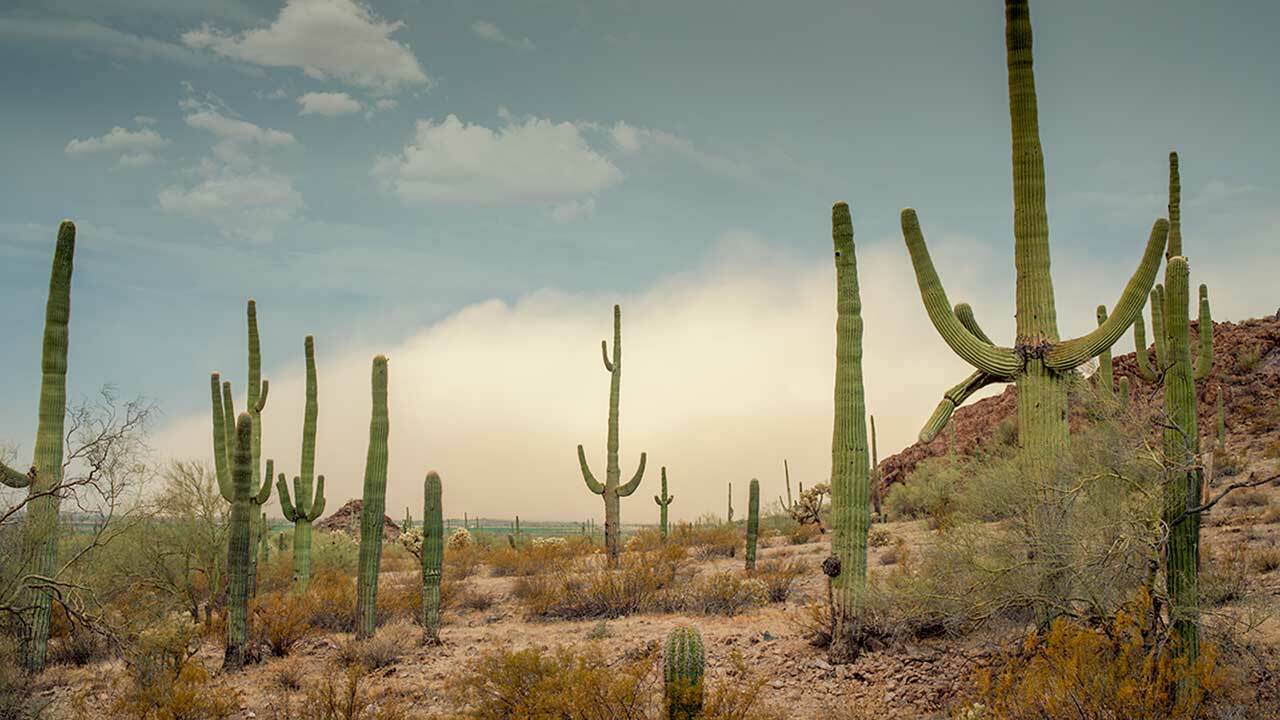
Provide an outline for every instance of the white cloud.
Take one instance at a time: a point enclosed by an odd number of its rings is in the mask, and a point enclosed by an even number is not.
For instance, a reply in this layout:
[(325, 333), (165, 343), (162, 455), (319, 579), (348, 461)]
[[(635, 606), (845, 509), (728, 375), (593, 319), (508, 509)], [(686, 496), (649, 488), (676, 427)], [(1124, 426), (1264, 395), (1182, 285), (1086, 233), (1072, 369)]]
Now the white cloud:
[(332, 116), (354, 113), (361, 110), (361, 104), (346, 93), (338, 92), (310, 92), (298, 97), (296, 102), (301, 106), (300, 115), (310, 115), (314, 114)]
[(291, 145), (296, 141), (290, 132), (261, 127), (253, 123), (235, 118), (229, 117), (214, 109), (202, 109), (185, 116), (185, 122), (190, 126), (205, 130), (224, 140), (236, 143), (270, 146)]
[(575, 124), (531, 117), (520, 121), (500, 111), (506, 124), (496, 129), (464, 123), (452, 113), (439, 123), (429, 120), (418, 121), (414, 138), (398, 154), (378, 157), (372, 173), (405, 202), (434, 201), (482, 205), (521, 203), (559, 203), (595, 194), (623, 180), (623, 174), (608, 158), (591, 148)]
[(56, 18), (13, 17), (0, 17), (0, 38), (13, 38), (23, 40), (53, 41), (67, 48), (89, 48), (127, 59), (149, 61), (156, 60), (193, 66), (204, 66), (208, 64), (208, 57), (181, 45), (122, 32), (93, 21)]
[(355, 0), (287, 0), (280, 14), (269, 26), (234, 34), (207, 26), (182, 34), (182, 40), (188, 47), (205, 48), (224, 56), (259, 66), (301, 68), (310, 78), (332, 79), (380, 93), (393, 93), (406, 86), (428, 85), (430, 81), (409, 46), (392, 38), (392, 34), (405, 26), (401, 21), (391, 22), (381, 19), (366, 5)]
[(609, 129), (609, 135), (616, 149), (625, 155), (634, 155), (646, 149), (653, 148), (674, 152), (709, 172), (735, 180), (763, 185), (764, 179), (749, 164), (723, 155), (701, 149), (688, 139), (667, 131), (637, 127), (621, 121)]
[(387, 98), (376, 100), (374, 108), (379, 111), (385, 111), (395, 109), (399, 106), (398, 100)]
[(570, 223), (594, 215), (596, 208), (596, 201), (594, 197), (588, 197), (581, 200), (575, 200), (560, 204), (551, 209), (550, 216), (553, 221), (564, 224)]
[(520, 39), (509, 36), (494, 23), (486, 20), (478, 20), (472, 24), (471, 29), (476, 36), (492, 42), (523, 50), (531, 50), (535, 49), (531, 40), (527, 37)]
[(115, 155), (119, 164), (123, 166), (139, 166), (149, 164), (156, 160), (155, 152), (170, 142), (154, 130), (145, 127), (139, 130), (131, 130), (117, 126), (101, 136), (82, 139), (71, 139), (63, 150), (67, 155), (108, 154)]
[(157, 121), (155, 117), (144, 115), (136, 115), (134, 118), (135, 123), (141, 125), (154, 125)]

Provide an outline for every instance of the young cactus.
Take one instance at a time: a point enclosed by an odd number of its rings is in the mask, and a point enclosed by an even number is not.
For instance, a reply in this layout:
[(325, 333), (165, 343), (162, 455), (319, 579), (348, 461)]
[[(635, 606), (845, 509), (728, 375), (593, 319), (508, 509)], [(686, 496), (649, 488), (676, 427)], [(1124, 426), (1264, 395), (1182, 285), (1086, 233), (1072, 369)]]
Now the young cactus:
[(380, 355), (374, 358), (372, 368), (372, 406), (369, 441), (364, 480), (357, 586), (356, 621), (356, 637), (362, 639), (373, 637), (376, 625), (376, 597), (384, 527), (388, 453), (389, 420), (387, 395), (388, 383), (388, 365), (386, 356)]
[(228, 576), (226, 626), (226, 642), (224, 656), (224, 672), (237, 672), (244, 667), (248, 629), (248, 610), (249, 588), (253, 549), (251, 534), (255, 506), (251, 492), (252, 484), (251, 450), (253, 421), (248, 413), (241, 413), (236, 421), (231, 465), (232, 491), (228, 536)]
[(870, 522), (870, 486), (866, 418), (862, 370), (862, 344), (863, 326), (853, 231), (848, 205), (842, 202), (834, 205), (832, 211), (832, 232), (837, 291), (836, 361), (832, 447), (831, 494), (832, 550), (841, 570), (832, 580), (835, 632), (829, 652), (833, 662), (850, 662), (856, 655), (852, 630), (866, 585), (867, 539)]
[(442, 486), (441, 479), (434, 470), (427, 474), (424, 483), (424, 499), (422, 536), (422, 570), (423, 584), (422, 623), (424, 630), (424, 641), (429, 644), (439, 644), (440, 604), (440, 589), (443, 553)]
[(612, 361), (609, 356), (607, 341), (602, 341), (601, 348), (605, 368), (611, 375), (607, 445), (606, 481), (602, 484), (597, 481), (589, 468), (582, 445), (578, 445), (577, 449), (580, 468), (587, 486), (594, 493), (602, 496), (605, 507), (605, 541), (610, 567), (616, 567), (621, 548), (620, 498), (629, 496), (637, 489), (643, 476), (647, 455), (642, 451), (637, 472), (625, 485), (620, 485), (620, 470), (618, 458), (619, 439), (618, 434), (620, 383), (622, 363), (620, 306), (614, 305), (614, 341)]
[(756, 558), (759, 523), (759, 483), (757, 479), (752, 479), (749, 485), (749, 495), (748, 514), (746, 526), (746, 537), (745, 562), (747, 571), (754, 571), (756, 564)]
[[(75, 224), (66, 219), (59, 227), (52, 264), (46, 307), (42, 346), (41, 371), (42, 375), (38, 405), (38, 423), (32, 464), (26, 473), (0, 464), (0, 483), (14, 489), (27, 488), (29, 495), (25, 532), (32, 560), (29, 569), (30, 577), (54, 578), (57, 574), (58, 556), (58, 520), (60, 495), (57, 491), (63, 480), (63, 449), (71, 285), (76, 234)], [(52, 606), (52, 590), (47, 586), (25, 590), (23, 603), (31, 614), (23, 621), (25, 625), (21, 660), (27, 671), (39, 673), (45, 664)]]
[(663, 658), (664, 702), (667, 720), (694, 720), (701, 716), (703, 707), (703, 681), (705, 669), (705, 651), (700, 633), (693, 627), (684, 626), (673, 629), (667, 636)]
[(665, 465), (661, 469), (661, 495), (655, 495), (654, 500), (660, 509), (660, 523), (659, 527), (661, 539), (665, 541), (668, 536), (668, 508), (675, 497), (668, 494), (668, 489)]
[(304, 348), (306, 368), (306, 382), (300, 472), (293, 480), (293, 501), (291, 502), (285, 473), (278, 475), (277, 486), (282, 512), (287, 521), (294, 523), (293, 542), (293, 587), (296, 592), (305, 592), (309, 584), (311, 563), (312, 525), (323, 513), (325, 507), (324, 486), (325, 479), (323, 475), (315, 477), (314, 495), (312, 485), (314, 474), (316, 434), (318, 411), (318, 389), (313, 336), (307, 336), (304, 341)]

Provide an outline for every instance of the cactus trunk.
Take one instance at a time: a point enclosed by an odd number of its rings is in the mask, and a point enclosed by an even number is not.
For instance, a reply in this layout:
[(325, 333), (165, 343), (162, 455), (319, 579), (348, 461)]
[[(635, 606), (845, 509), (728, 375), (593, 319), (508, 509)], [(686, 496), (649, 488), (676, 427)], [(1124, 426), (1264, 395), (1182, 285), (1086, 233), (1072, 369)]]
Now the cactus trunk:
[(668, 508), (674, 498), (668, 494), (668, 489), (665, 465), (661, 469), (661, 495), (654, 495), (655, 503), (660, 507), (660, 523), (659, 527), (661, 540), (665, 541), (668, 536)]
[[(53, 578), (57, 576), (60, 495), (57, 491), (63, 480), (63, 449), (66, 406), (66, 383), (71, 284), (76, 234), (75, 224), (64, 220), (59, 227), (51, 269), (42, 344), (41, 377), (36, 438), (32, 465), (26, 474), (0, 464), (0, 482), (12, 488), (28, 488), (29, 497), (24, 537), (31, 560), (29, 572), (32, 577)], [(52, 605), (51, 589), (30, 587), (23, 591), (29, 615), (20, 618), (23, 628), (22, 664), (31, 672), (40, 672), (45, 666)]]
[(694, 720), (702, 716), (703, 704), (703, 680), (705, 668), (705, 651), (700, 633), (693, 627), (679, 627), (670, 632), (666, 640), (663, 661), (664, 699), (667, 720)]
[(422, 621), (425, 641), (431, 644), (439, 643), (440, 605), (440, 589), (443, 553), (442, 486), (440, 476), (432, 470), (426, 477), (424, 484), (424, 504), (422, 526), (422, 557), (423, 591)]
[(834, 661), (847, 662), (857, 654), (854, 644), (854, 625), (866, 584), (867, 536), (870, 522), (869, 503), (869, 470), (865, 405), (861, 362), (863, 326), (852, 225), (847, 203), (837, 203), (832, 209), (832, 232), (837, 291), (836, 352), (832, 449), (831, 489), (833, 538), (832, 553), (839, 560), (840, 572), (832, 581), (836, 632), (829, 652)]
[(300, 467), (300, 474), (295, 476), (293, 484), (294, 490), (292, 503), (284, 473), (279, 474), (277, 485), (282, 511), (287, 521), (294, 522), (293, 545), (293, 587), (296, 592), (304, 593), (309, 585), (311, 563), (312, 523), (322, 515), (325, 506), (323, 474), (315, 479), (314, 494), (313, 487), (317, 417), (318, 413), (318, 389), (313, 336), (307, 336), (304, 341), (306, 383)]
[(601, 343), (602, 356), (605, 368), (611, 375), (607, 442), (606, 481), (601, 485), (589, 469), (582, 444), (577, 447), (580, 468), (587, 486), (594, 493), (602, 496), (605, 507), (605, 541), (610, 567), (617, 567), (621, 544), (620, 498), (631, 495), (639, 487), (645, 468), (646, 454), (642, 451), (637, 472), (625, 485), (620, 485), (618, 422), (620, 387), (622, 363), (620, 306), (614, 305), (614, 339), (612, 360), (609, 355), (607, 340)]
[(387, 394), (388, 378), (387, 358), (380, 355), (373, 360), (372, 373), (372, 405), (369, 442), (365, 470), (358, 570), (356, 616), (356, 636), (363, 639), (374, 636), (376, 624), (376, 597), (384, 526), (388, 452), (389, 423)]
[(757, 479), (752, 479), (749, 486), (749, 495), (748, 514), (746, 528), (745, 564), (748, 571), (754, 571), (756, 564), (756, 557), (759, 523), (759, 483)]
[(253, 499), (250, 494), (252, 473), (251, 463), (252, 419), (248, 413), (242, 413), (236, 422), (231, 469), (233, 492), (228, 534), (228, 578), (226, 622), (226, 641), (224, 657), (224, 672), (237, 672), (244, 667), (248, 627), (248, 613), (249, 585), (253, 554), (251, 539), (251, 525), (253, 521)]

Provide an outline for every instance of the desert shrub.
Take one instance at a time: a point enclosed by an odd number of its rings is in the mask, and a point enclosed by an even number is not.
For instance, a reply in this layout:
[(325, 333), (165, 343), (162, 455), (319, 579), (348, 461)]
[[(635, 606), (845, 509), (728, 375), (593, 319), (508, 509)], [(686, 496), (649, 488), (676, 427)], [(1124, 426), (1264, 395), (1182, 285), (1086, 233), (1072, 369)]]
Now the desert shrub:
[(568, 720), (637, 720), (654, 718), (654, 692), (659, 682), (653, 655), (612, 666), (593, 644), (580, 653), (560, 647), (553, 651), (500, 649), (486, 653), (470, 663), (465, 673), (450, 682), (450, 692), (469, 707), (468, 717), (480, 720), (505, 720), (509, 718), (562, 718)]
[(784, 602), (790, 597), (793, 586), (799, 578), (813, 570), (805, 563), (798, 560), (772, 560), (759, 562), (754, 577), (765, 585), (765, 599), (771, 603), (779, 603)]
[(953, 511), (956, 502), (957, 486), (961, 477), (960, 462), (945, 458), (931, 458), (918, 464), (905, 481), (893, 484), (884, 500), (884, 508), (890, 517), (898, 520), (928, 518), (941, 522)]
[(39, 716), (39, 707), (31, 696), (31, 679), (21, 671), (20, 658), (17, 644), (6, 635), (0, 634), (0, 718), (12, 718), (16, 720), (33, 720)]
[(619, 617), (658, 608), (665, 592), (672, 584), (683, 563), (684, 549), (669, 545), (659, 551), (648, 553), (626, 553), (622, 555), (617, 569), (571, 567), (540, 575), (519, 578), (513, 589), (514, 595), (531, 617), (575, 619)]
[(1273, 571), (1280, 567), (1280, 548), (1270, 547), (1254, 549), (1248, 553), (1248, 567), (1251, 572), (1259, 574), (1265, 574)]
[(356, 581), (354, 576), (329, 569), (318, 573), (313, 572), (307, 591), (311, 612), (310, 624), (314, 628), (331, 631), (350, 631), (354, 626), (354, 601), (356, 589)]
[(495, 603), (495, 598), (493, 594), (487, 591), (473, 587), (467, 587), (460, 595), (457, 600), (457, 604), (461, 609), (481, 612), (489, 610)]
[(810, 543), (819, 537), (821, 532), (818, 526), (814, 524), (796, 524), (787, 534), (789, 542), (794, 545)]
[(420, 615), (422, 604), (422, 581), (420, 573), (383, 574), (379, 579), (376, 608), (376, 618), (379, 625), (401, 620), (412, 621)]
[(1280, 523), (1280, 507), (1274, 504), (1270, 504), (1258, 519), (1258, 524), (1275, 524)]
[(110, 656), (110, 646), (103, 636), (84, 626), (79, 626), (71, 629), (56, 641), (51, 640), (49, 648), (49, 663), (56, 664), (83, 666), (95, 661), (104, 659)]
[(893, 541), (895, 537), (887, 530), (881, 527), (872, 527), (868, 532), (867, 545), (874, 548), (889, 546)]
[(753, 607), (763, 604), (768, 600), (768, 585), (759, 579), (746, 577), (740, 571), (724, 571), (698, 577), (681, 592), (679, 601), (684, 610), (688, 612), (733, 616)]
[(1248, 590), (1247, 576), (1249, 561), (1247, 549), (1242, 544), (1222, 553), (1216, 552), (1212, 546), (1202, 543), (1200, 552), (1201, 568), (1198, 587), (1201, 603), (1206, 607), (1216, 607), (1241, 600), (1246, 597)]
[(295, 644), (307, 636), (312, 630), (313, 609), (310, 596), (285, 590), (259, 595), (254, 602), (252, 611), (254, 620), (251, 627), (257, 641), (265, 646), (271, 654), (277, 657), (287, 656)]
[(1221, 500), (1221, 504), (1230, 507), (1263, 507), (1269, 505), (1269, 500), (1267, 495), (1264, 491), (1254, 488), (1239, 490), (1230, 493)]
[(348, 666), (358, 665), (368, 670), (375, 670), (394, 664), (412, 651), (421, 635), (421, 631), (409, 622), (397, 621), (380, 628), (374, 636), (363, 640), (351, 636), (338, 645), (338, 660)]
[(660, 531), (656, 528), (643, 528), (630, 535), (625, 541), (623, 549), (627, 552), (648, 552), (656, 550), (660, 548), (665, 544), (661, 536)]
[(892, 546), (887, 547), (879, 554), (879, 561), (881, 565), (894, 565), (905, 562), (909, 555), (909, 547), (903, 538), (897, 538)]
[[(1176, 658), (1171, 647), (1177, 641), (1165, 634), (1149, 597), (1143, 593), (1098, 629), (1064, 618), (1057, 619), (1045, 634), (1030, 633), (1019, 652), (1009, 654), (998, 666), (978, 671), (976, 697), (998, 718), (1124, 718), (1132, 720), (1158, 720), (1200, 717), (1204, 703), (1224, 693), (1231, 679), (1217, 662), (1217, 652), (1211, 643), (1202, 643), (1198, 661), (1192, 665)], [(1179, 684), (1189, 689), (1179, 692)]]
[(175, 614), (143, 631), (125, 648), (124, 658), (129, 677), (135, 686), (142, 687), (164, 686), (175, 682), (190, 658), (195, 654), (197, 647), (197, 635), (195, 626), (187, 617)]
[(157, 684), (142, 685), (135, 682), (112, 704), (115, 717), (142, 720), (220, 720), (238, 715), (239, 692), (221, 683), (211, 682), (208, 672), (198, 663), (185, 660), (174, 677), (161, 679)]
[(347, 667), (343, 673), (326, 673), (323, 680), (309, 687), (302, 701), (295, 701), (294, 693), (286, 693), (270, 702), (271, 720), (407, 720), (411, 717), (410, 710), (406, 703), (392, 698), (373, 698), (363, 682), (366, 670), (360, 664), (354, 664)]
[(1237, 352), (1235, 357), (1237, 370), (1241, 374), (1251, 374), (1257, 369), (1263, 356), (1261, 343), (1248, 347), (1242, 348)]
[(359, 544), (349, 535), (342, 532), (334, 532), (314, 531), (311, 550), (312, 576), (327, 571), (333, 571), (343, 574), (354, 574), (358, 560)]
[(297, 691), (302, 689), (305, 676), (303, 668), (299, 663), (290, 661), (279, 661), (272, 667), (270, 676), (273, 685), (281, 690), (290, 691)]
[(464, 580), (474, 575), (481, 563), (484, 550), (477, 544), (470, 541), (468, 533), (468, 541), (461, 543), (451, 543), (446, 545), (443, 555), (442, 570), (443, 577), (458, 580)]
[(680, 523), (669, 532), (668, 546), (674, 545), (690, 549), (693, 555), (701, 560), (719, 557), (734, 557), (739, 547), (743, 545), (743, 536), (735, 526), (722, 524), (693, 525), (686, 523)]
[[(487, 553), (486, 560), (493, 576), (525, 576), (555, 570), (580, 557), (595, 552), (586, 538), (574, 537), (572, 538), (540, 538), (515, 548), (508, 546), (497, 547)], [(632, 549), (628, 540), (628, 551)]]
[(769, 705), (764, 698), (767, 677), (752, 672), (740, 653), (735, 651), (729, 659), (730, 669), (726, 681), (709, 683), (705, 694), (703, 713), (699, 716), (703, 720), (782, 720), (788, 716), (780, 709)]

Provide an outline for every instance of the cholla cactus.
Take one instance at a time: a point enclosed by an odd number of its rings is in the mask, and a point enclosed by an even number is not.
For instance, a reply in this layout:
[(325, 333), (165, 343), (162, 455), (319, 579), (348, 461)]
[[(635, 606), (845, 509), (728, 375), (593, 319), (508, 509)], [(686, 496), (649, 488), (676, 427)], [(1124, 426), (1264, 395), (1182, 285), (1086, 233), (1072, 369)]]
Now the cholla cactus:
[(464, 528), (456, 528), (451, 534), (447, 542), (447, 548), (452, 551), (461, 550), (470, 547), (473, 543), (473, 539), (468, 529)]
[(647, 455), (642, 451), (637, 472), (626, 484), (620, 484), (620, 470), (618, 458), (619, 439), (618, 434), (620, 383), (622, 364), (620, 306), (614, 305), (614, 344), (612, 361), (609, 356), (607, 342), (603, 340), (601, 346), (604, 366), (611, 375), (607, 446), (606, 478), (604, 483), (598, 482), (589, 468), (582, 444), (577, 447), (580, 468), (587, 486), (594, 493), (602, 496), (605, 507), (605, 539), (611, 567), (617, 565), (620, 548), (621, 529), (620, 510), (620, 498), (629, 496), (637, 489), (643, 476)]
[(703, 683), (705, 668), (705, 652), (702, 639), (696, 628), (687, 626), (676, 628), (669, 633), (665, 644), (663, 661), (664, 701), (667, 720), (694, 720), (701, 715), (703, 707)]
[(413, 529), (406, 532), (402, 532), (398, 538), (398, 542), (416, 559), (421, 560), (422, 552), (423, 535), (421, 530), (417, 529)]

